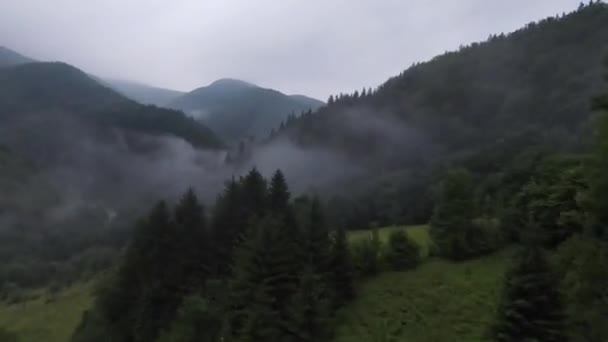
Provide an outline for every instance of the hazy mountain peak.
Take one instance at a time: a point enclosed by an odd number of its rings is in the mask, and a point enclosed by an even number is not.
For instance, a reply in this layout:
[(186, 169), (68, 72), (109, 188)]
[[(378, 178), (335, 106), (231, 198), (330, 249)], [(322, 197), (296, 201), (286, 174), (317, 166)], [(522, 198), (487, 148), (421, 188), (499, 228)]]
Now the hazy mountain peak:
[(210, 84), (209, 87), (244, 87), (248, 88), (259, 87), (256, 85), (242, 80), (231, 78), (223, 78), (215, 81)]
[(101, 81), (109, 86), (116, 91), (133, 100), (143, 104), (150, 104), (160, 106), (164, 106), (178, 97), (184, 94), (183, 92), (159, 87), (152, 86), (133, 81), (117, 79), (106, 79)]
[(245, 81), (229, 78), (224, 78), (216, 81), (207, 86), (199, 88), (176, 99), (170, 103), (169, 107), (181, 110), (200, 120), (229, 142), (254, 136), (261, 138), (266, 137), (272, 129), (278, 127), (282, 121), (286, 120), (287, 116), (294, 113), (298, 114), (310, 109), (315, 110), (324, 103), (304, 96), (288, 96), (276, 90), (263, 88)]

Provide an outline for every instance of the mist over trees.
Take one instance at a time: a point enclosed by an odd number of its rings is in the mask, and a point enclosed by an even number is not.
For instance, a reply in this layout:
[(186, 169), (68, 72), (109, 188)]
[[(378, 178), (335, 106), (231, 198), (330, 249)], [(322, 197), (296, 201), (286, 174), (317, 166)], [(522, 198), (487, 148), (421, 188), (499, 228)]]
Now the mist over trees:
[[(221, 336), (234, 340), (320, 341), (328, 339), (331, 332), (329, 321), (333, 311), (346, 303), (354, 295), (352, 263), (343, 232), (333, 236), (324, 224), (323, 212), (318, 199), (313, 198), (297, 212), (292, 202), (286, 181), (281, 172), (276, 171), (269, 183), (253, 168), (247, 175), (227, 183), (225, 191), (218, 199), (209, 222), (194, 192), (189, 190), (172, 210), (162, 201), (156, 204), (147, 216), (137, 224), (134, 236), (119, 267), (101, 289), (94, 309), (86, 314), (74, 336), (73, 341), (105, 341), (110, 330), (116, 341), (153, 341), (160, 337), (160, 341), (185, 336), (187, 341), (196, 341), (204, 333), (208, 341), (216, 341)], [(199, 333), (187, 324), (216, 324), (214, 329)], [(234, 228), (228, 233), (224, 227)], [(227, 201), (235, 201), (231, 207)], [(224, 214), (230, 208), (230, 215)]]
[[(368, 221), (362, 227), (378, 221), (382, 225), (390, 222), (415, 223), (427, 222), (432, 213), (429, 188), (440, 176), (442, 168), (464, 166), (477, 175), (497, 174), (521, 154), (522, 150), (535, 146), (548, 152), (576, 152), (588, 149), (593, 124), (589, 99), (605, 88), (602, 78), (602, 63), (608, 31), (604, 24), (608, 19), (608, 12), (604, 3), (594, 2), (574, 12), (531, 23), (513, 33), (492, 35), (487, 41), (464, 46), (457, 51), (445, 53), (427, 62), (418, 63), (374, 89), (329, 97), (327, 106), (288, 121), (276, 134), (275, 140), (288, 139), (303, 148), (322, 148), (345, 156), (355, 167), (362, 166), (368, 173), (365, 181), (351, 180), (346, 187), (351, 191), (347, 199), (336, 198), (346, 210), (347, 220)], [(395, 209), (395, 198), (402, 204)]]
[[(510, 263), (494, 298), (478, 297), (475, 301), (497, 300), (496, 312), (481, 319), (488, 339), (498, 341), (604, 341), (608, 339), (607, 273), (608, 251), (608, 88), (602, 79), (608, 60), (602, 64), (608, 33), (608, 5), (594, 1), (569, 14), (532, 23), (514, 33), (497, 35), (411, 67), (379, 87), (330, 97), (325, 107), (289, 116), (265, 141), (248, 140), (228, 152), (212, 131), (177, 111), (139, 105), (102, 86), (76, 69), (63, 64), (35, 63), (0, 69), (0, 84), (8, 85), (0, 100), (0, 121), (17, 130), (0, 136), (0, 299), (18, 303), (15, 294), (23, 288), (66, 285), (92, 278), (99, 282), (92, 307), (86, 311), (72, 337), (72, 342), (332, 341), (343, 311), (359, 299), (361, 286), (386, 274), (411, 276), (430, 263), (465, 269), (466, 280), (485, 287), (466, 262), (496, 256)], [(428, 246), (419, 243), (402, 225), (421, 224), (428, 235)], [(396, 336), (411, 323), (398, 317), (398, 327), (381, 331), (379, 336)], [(390, 283), (380, 296), (416, 296)], [(12, 332), (0, 329), (0, 340), (18, 339)], [(53, 126), (35, 132), (42, 122), (53, 122)], [(446, 315), (442, 306), (434, 303), (433, 312)], [(39, 97), (30, 92), (38, 86), (45, 89)], [(437, 276), (432, 281), (446, 287), (445, 279)], [(386, 316), (384, 308), (369, 315)], [(40, 73), (49, 76), (36, 86)]]

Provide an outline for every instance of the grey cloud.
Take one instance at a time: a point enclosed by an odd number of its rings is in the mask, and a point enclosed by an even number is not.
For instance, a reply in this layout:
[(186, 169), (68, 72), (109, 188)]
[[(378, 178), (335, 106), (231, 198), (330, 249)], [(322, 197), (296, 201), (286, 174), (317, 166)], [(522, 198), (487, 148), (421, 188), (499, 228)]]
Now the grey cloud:
[(79, 0), (2, 0), (0, 4), (0, 43), (35, 58), (66, 61), (97, 75), (127, 79), (186, 91), (222, 77), (240, 78), (289, 93), (301, 93), (325, 99), (330, 93), (347, 92), (364, 87), (377, 85), (415, 62), (425, 60), (443, 51), (457, 48), (460, 44), (485, 39), (489, 34), (512, 31), (528, 22), (576, 8), (580, 0), (516, 0), (510, 1), (488, 0), (386, 0), (378, 1), (356, 0), (309, 1), (239, 0), (128, 0), (83, 1)]

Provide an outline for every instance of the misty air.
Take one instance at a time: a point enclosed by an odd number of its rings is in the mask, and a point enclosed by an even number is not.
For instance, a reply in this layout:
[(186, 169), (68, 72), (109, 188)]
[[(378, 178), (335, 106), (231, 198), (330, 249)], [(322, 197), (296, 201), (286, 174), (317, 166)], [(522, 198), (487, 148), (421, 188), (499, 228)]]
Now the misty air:
[(608, 342), (608, 52), (608, 3), (602, 0), (462, 1), (389, 0), (275, 1), (217, 0), (147, 1), (3, 0), (0, 4), (0, 342), (483, 342)]

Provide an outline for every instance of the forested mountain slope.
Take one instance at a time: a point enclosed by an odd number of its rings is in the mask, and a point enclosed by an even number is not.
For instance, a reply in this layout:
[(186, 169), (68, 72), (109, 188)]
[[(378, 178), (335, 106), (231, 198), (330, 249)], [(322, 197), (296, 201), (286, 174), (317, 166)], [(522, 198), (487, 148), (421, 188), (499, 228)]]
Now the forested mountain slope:
[(286, 135), (303, 146), (324, 146), (340, 151), (360, 161), (374, 161), (391, 169), (413, 163), (419, 166), (421, 161), (437, 161), (440, 156), (451, 158), (518, 141), (555, 143), (559, 145), (578, 146), (587, 135), (590, 112), (589, 99), (603, 86), (601, 78), (602, 59), (608, 51), (605, 43), (608, 39), (608, 4), (594, 3), (568, 15), (545, 19), (509, 34), (492, 35), (487, 41), (464, 46), (458, 51), (446, 53), (427, 62), (416, 64), (372, 91), (332, 97), (327, 105), (314, 114), (301, 117), (287, 128)]
[(30, 63), (0, 69), (0, 192), (0, 252), (3, 262), (0, 266), (0, 284), (31, 286), (45, 283), (51, 279), (68, 279), (85, 268), (75, 264), (93, 259), (93, 268), (108, 264), (125, 240), (123, 229), (152, 198), (168, 196), (193, 184), (195, 178), (204, 180), (206, 170), (221, 161), (216, 157), (223, 144), (207, 127), (178, 111), (139, 104), (103, 86), (78, 69), (63, 63)]
[(112, 79), (104, 81), (108, 86), (127, 97), (142, 104), (154, 105), (162, 107), (166, 105), (178, 97), (184, 94), (183, 92), (163, 88), (155, 87), (134, 82)]
[(182, 110), (199, 119), (215, 131), (222, 137), (228, 140), (237, 140), (246, 138), (250, 136), (263, 137), (267, 136), (271, 129), (275, 127), (290, 114), (303, 112), (310, 109), (315, 110), (324, 103), (320, 101), (302, 96), (288, 96), (275, 90), (262, 88), (247, 82), (231, 79), (221, 79), (206, 87), (199, 88), (176, 99), (168, 104), (169, 107)]
[(182, 138), (195, 146), (216, 148), (222, 145), (211, 131), (201, 124), (187, 117), (181, 112), (149, 106), (143, 106), (103, 86), (78, 69), (63, 63), (30, 63), (0, 70), (0, 85), (3, 90), (0, 96), (0, 119), (11, 120), (17, 117), (21, 118), (26, 114), (57, 111), (76, 115), (81, 119), (107, 123), (123, 128), (159, 135), (166, 134)]

